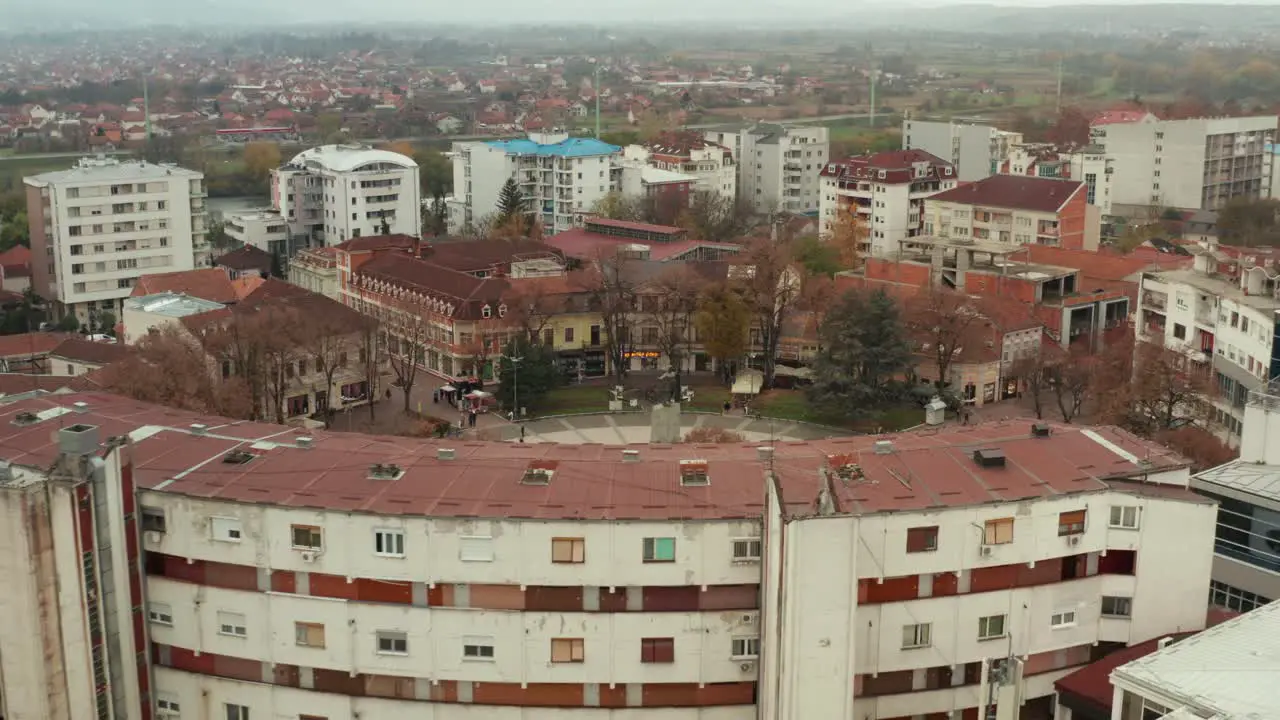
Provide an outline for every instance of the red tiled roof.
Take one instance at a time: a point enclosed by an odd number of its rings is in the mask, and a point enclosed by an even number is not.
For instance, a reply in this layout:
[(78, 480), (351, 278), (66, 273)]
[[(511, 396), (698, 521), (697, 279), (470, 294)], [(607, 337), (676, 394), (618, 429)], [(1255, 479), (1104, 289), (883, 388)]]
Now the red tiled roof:
[(72, 337), (66, 339), (50, 352), (50, 357), (54, 357), (103, 366), (125, 358), (130, 352), (126, 346), (114, 343), (98, 342), (77, 337)]
[(0, 336), (0, 358), (17, 358), (46, 355), (66, 339), (75, 336), (67, 333), (43, 332), (33, 332), (29, 333)]
[(487, 303), (497, 305), (508, 286), (502, 278), (480, 278), (448, 268), (412, 258), (383, 255), (374, 258), (359, 268), (358, 274), (416, 291), (428, 296), (441, 299), (454, 305), (454, 318), (479, 318), (481, 306)]
[(933, 195), (926, 201), (930, 203), (947, 202), (1050, 213), (1057, 212), (1073, 196), (1085, 188), (1084, 184), (1077, 181), (1016, 175), (999, 174)]
[(270, 271), (273, 261), (273, 257), (270, 253), (250, 245), (246, 245), (221, 256), (214, 260), (215, 265), (239, 271), (251, 270)]
[(16, 245), (11, 248), (1, 253), (0, 254), (0, 266), (4, 267), (7, 275), (12, 275), (9, 269), (26, 268), (30, 268), (31, 252), (29, 248), (23, 245)]
[[(1155, 652), (1161, 638), (1156, 638), (1118, 650), (1103, 658), (1069, 674), (1054, 683), (1056, 689), (1060, 692), (1069, 693), (1093, 706), (1095, 710), (1110, 711), (1113, 699), (1113, 687), (1110, 680), (1110, 674), (1117, 667)], [(1180, 639), (1195, 633), (1184, 633), (1173, 636)]]
[(332, 247), (336, 249), (352, 253), (391, 249), (409, 249), (420, 243), (419, 239), (407, 234), (392, 234), (386, 235), (364, 236), (347, 240)]
[(490, 270), (498, 266), (504, 266), (518, 259), (551, 256), (561, 260), (563, 254), (555, 248), (547, 244), (530, 240), (511, 241), (502, 239), (484, 239), (459, 242), (435, 243), (430, 246), (430, 251), (423, 259), (433, 264), (463, 272), (474, 272)]
[(21, 373), (0, 373), (0, 396), (25, 393), (38, 390), (48, 392), (54, 392), (64, 389), (74, 389), (77, 378), (62, 376), (41, 375)]
[(223, 304), (230, 304), (237, 301), (237, 296), (226, 271), (220, 268), (206, 268), (166, 273), (142, 275), (131, 294), (136, 297), (165, 292), (182, 293), (202, 299)]
[[(144, 425), (160, 428), (135, 442), (133, 456), (139, 487), (152, 488), (165, 482), (163, 491), (233, 501), (391, 514), (556, 519), (713, 519), (759, 517), (764, 510), (764, 476), (768, 465), (757, 456), (756, 442), (707, 446), (640, 445), (639, 462), (622, 462), (621, 446), (539, 443), (467, 442), (300, 430), (209, 417), (146, 404), (102, 392), (25, 399), (0, 408), (0, 445), (11, 449), (10, 460), (16, 465), (48, 467), (57, 456), (57, 438), (44, 423), (22, 426), (9, 422), (15, 414), (87, 403), (76, 422), (98, 426), (102, 437), (124, 435)], [(836, 502), (840, 512), (915, 511), (1106, 490), (1105, 478), (1139, 475), (1145, 471), (1107, 446), (1112, 443), (1133, 456), (1148, 456), (1157, 468), (1185, 467), (1185, 462), (1162, 447), (1111, 427), (1089, 428), (1107, 442), (1095, 441), (1078, 426), (1053, 424), (1049, 438), (1031, 438), (1027, 420), (892, 435), (894, 453), (885, 455), (874, 452), (877, 435), (781, 444), (775, 450), (779, 487), (789, 515), (812, 514), (820, 468), (833, 453), (854, 457), (869, 481), (837, 489)], [(694, 453), (708, 462), (711, 484), (687, 488), (680, 483), (679, 462)], [(555, 477), (543, 487), (520, 483), (524, 471), (532, 461), (557, 461)], [(273, 445), (252, 451), (258, 457), (245, 464), (207, 462), (208, 458), (269, 438)], [(999, 446), (1008, 457), (1005, 468), (980, 468), (971, 458), (973, 449)], [(1181, 501), (1210, 502), (1179, 487), (1139, 483), (1150, 493), (1169, 492)], [(370, 480), (369, 468), (374, 464), (396, 464), (405, 472), (396, 480)], [(314, 438), (309, 449), (286, 447), (298, 436)], [(187, 428), (196, 421), (212, 428), (208, 435), (192, 435)], [(457, 459), (439, 459), (436, 450), (452, 448)]]
[(627, 231), (638, 231), (656, 234), (673, 235), (685, 234), (686, 230), (681, 227), (612, 219), (600, 217), (591, 217), (586, 219), (584, 224), (588, 227), (595, 226), (603, 228), (609, 228)]
[[(868, 155), (851, 157), (844, 161), (828, 164), (821, 171), (821, 176), (841, 179), (872, 180), (884, 183), (896, 184), (928, 179), (951, 178), (955, 176), (954, 165), (926, 151), (917, 149), (904, 150), (884, 151)], [(927, 178), (916, 177), (912, 170), (917, 163), (927, 163)], [(881, 172), (885, 173), (885, 177), (880, 177)]]
[(1154, 263), (1143, 259), (1105, 254), (1084, 250), (1078, 250), (1039, 245), (1027, 245), (1026, 250), (1031, 262), (1079, 270), (1082, 276), (1090, 279), (1123, 282), (1134, 282), (1131, 277), (1146, 270), (1152, 269)]

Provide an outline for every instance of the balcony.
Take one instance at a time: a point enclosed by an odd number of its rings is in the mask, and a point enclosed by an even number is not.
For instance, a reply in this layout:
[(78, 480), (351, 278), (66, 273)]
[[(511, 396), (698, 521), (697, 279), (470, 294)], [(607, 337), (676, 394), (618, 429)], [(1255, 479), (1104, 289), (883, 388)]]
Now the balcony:
[(1152, 291), (1148, 291), (1143, 294), (1142, 301), (1143, 306), (1164, 311), (1167, 307), (1168, 297), (1166, 293)]

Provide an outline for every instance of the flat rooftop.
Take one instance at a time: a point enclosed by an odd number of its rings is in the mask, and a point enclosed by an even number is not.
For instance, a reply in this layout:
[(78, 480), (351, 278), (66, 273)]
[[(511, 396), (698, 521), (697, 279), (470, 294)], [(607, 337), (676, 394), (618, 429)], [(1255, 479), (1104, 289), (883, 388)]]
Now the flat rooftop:
[(1251, 295), (1244, 292), (1235, 280), (1208, 275), (1191, 269), (1180, 269), (1147, 273), (1156, 281), (1173, 284), (1185, 284), (1215, 296), (1225, 298), (1254, 309), (1262, 311), (1280, 310), (1280, 300), (1264, 295)]
[[(1171, 451), (1113, 427), (1052, 426), (1049, 437), (1032, 437), (1028, 420), (928, 431), (774, 443), (774, 460), (761, 458), (757, 443), (701, 445), (515, 443), (425, 439), (304, 430), (270, 424), (228, 420), (143, 403), (107, 393), (87, 392), (16, 400), (0, 406), (0, 457), (17, 466), (44, 469), (57, 458), (57, 429), (74, 423), (98, 426), (100, 437), (129, 436), (133, 442), (134, 475), (140, 488), (222, 501), (397, 515), (590, 520), (705, 520), (759, 518), (764, 509), (766, 475), (772, 466), (788, 515), (813, 514), (823, 467), (860, 466), (858, 482), (835, 482), (837, 511), (852, 514), (919, 511), (1100, 492), (1108, 489), (1208, 503), (1213, 502), (1180, 486), (1131, 480), (1155, 472), (1186, 468), (1186, 461)], [(681, 485), (680, 460), (706, 460), (711, 481), (705, 486)], [(999, 448), (1007, 459), (1003, 467), (982, 467), (971, 457), (978, 448)], [(520, 481), (531, 464), (555, 470), (549, 484), (531, 486)], [(396, 465), (404, 472), (393, 481), (368, 477), (374, 464)], [(225, 461), (231, 450), (253, 454), (244, 464)], [(892, 453), (876, 452), (876, 440), (892, 440)], [(634, 461), (624, 462), (622, 450), (637, 450)], [(298, 447), (299, 437), (312, 437), (311, 447)]]
[(1280, 720), (1280, 642), (1280, 602), (1273, 602), (1150, 654), (1118, 667), (1111, 678), (1143, 685), (1180, 702), (1171, 711), (1183, 710), (1190, 717), (1226, 720)]
[(905, 248), (912, 245), (917, 245), (925, 248), (942, 247), (955, 250), (964, 250), (994, 255), (1005, 256), (1024, 251), (1026, 246), (990, 240), (943, 237), (939, 236), (920, 235), (904, 239), (899, 242), (900, 247)]
[(203, 177), (202, 173), (170, 164), (159, 164), (110, 158), (83, 158), (70, 169), (39, 174), (27, 178), (26, 182), (33, 185), (120, 182), (154, 180), (169, 177), (176, 177), (189, 180)]
[(199, 314), (223, 308), (222, 304), (195, 297), (183, 293), (164, 292), (149, 295), (125, 298), (124, 303), (124, 309), (178, 318)]

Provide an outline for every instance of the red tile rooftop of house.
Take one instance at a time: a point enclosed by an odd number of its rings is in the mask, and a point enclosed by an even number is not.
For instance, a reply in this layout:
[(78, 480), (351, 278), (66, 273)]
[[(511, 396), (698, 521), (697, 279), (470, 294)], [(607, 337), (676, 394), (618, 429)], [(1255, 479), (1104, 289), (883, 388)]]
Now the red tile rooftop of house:
[(930, 202), (951, 202), (1000, 208), (1026, 210), (1038, 212), (1057, 212), (1072, 196), (1086, 188), (1083, 183), (1076, 181), (1015, 175), (993, 175), (985, 179), (938, 193), (930, 198)]
[[(146, 404), (104, 393), (80, 393), (25, 399), (0, 408), (0, 455), (19, 466), (47, 468), (57, 456), (56, 426), (71, 422), (98, 426), (102, 439), (128, 434), (134, 441), (135, 476), (143, 488), (234, 501), (390, 514), (587, 519), (721, 519), (759, 516), (764, 509), (766, 469), (772, 464), (788, 514), (811, 515), (818, 492), (820, 471), (832, 454), (855, 458), (861, 472), (858, 481), (834, 481), (837, 510), (848, 513), (913, 511), (1100, 491), (1110, 484), (1127, 492), (1199, 498), (1182, 487), (1114, 479), (1186, 466), (1185, 461), (1164, 448), (1110, 427), (1053, 426), (1049, 437), (1033, 437), (1028, 421), (992, 423), (958, 429), (777, 444), (773, 461), (763, 460), (755, 444), (681, 445), (577, 445), (450, 441), (302, 430), (260, 423), (238, 422)], [(679, 460), (706, 460), (710, 482), (704, 486), (681, 485)], [(555, 461), (556, 473), (546, 486), (520, 483), (525, 470), (535, 461)], [(1007, 459), (1003, 467), (981, 467), (972, 456), (978, 448), (999, 448)], [(392, 480), (370, 478), (371, 466), (396, 464), (404, 473)], [(236, 449), (255, 457), (241, 464), (216, 460)], [(639, 461), (623, 462), (622, 449), (639, 450)], [(891, 440), (891, 452), (876, 452), (879, 440)], [(295, 445), (301, 436), (313, 438), (309, 448)]]

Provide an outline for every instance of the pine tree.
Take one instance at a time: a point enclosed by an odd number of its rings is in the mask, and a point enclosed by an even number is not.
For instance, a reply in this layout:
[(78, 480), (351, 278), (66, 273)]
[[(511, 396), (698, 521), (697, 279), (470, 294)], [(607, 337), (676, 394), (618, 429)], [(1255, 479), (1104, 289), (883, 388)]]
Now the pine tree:
[(901, 378), (911, 369), (911, 352), (895, 302), (881, 290), (871, 294), (848, 293), (827, 313), (819, 330), (822, 348), (814, 362), (814, 382), (810, 390), (811, 401), (832, 413), (847, 418), (865, 417), (898, 400), (905, 392)]
[(519, 189), (514, 179), (510, 177), (501, 188), (498, 200), (496, 226), (506, 225), (515, 215), (527, 213), (527, 199)]

